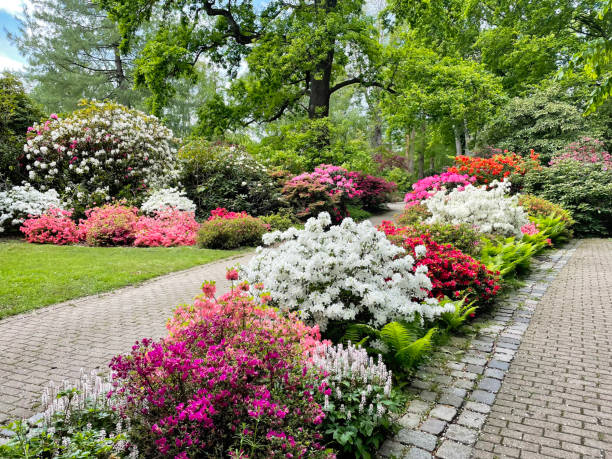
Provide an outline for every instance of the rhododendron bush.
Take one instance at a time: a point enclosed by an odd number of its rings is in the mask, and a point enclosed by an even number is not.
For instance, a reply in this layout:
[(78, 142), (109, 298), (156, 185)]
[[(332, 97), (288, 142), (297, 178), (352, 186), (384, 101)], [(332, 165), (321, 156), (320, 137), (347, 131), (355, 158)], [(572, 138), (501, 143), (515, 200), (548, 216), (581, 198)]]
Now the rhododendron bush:
[[(257, 254), (243, 270), (243, 277), (252, 283), (264, 282), (271, 295), (273, 303), (282, 307), (301, 311), (302, 317), (319, 324), (324, 331), (330, 321), (352, 321), (367, 322), (377, 326), (383, 325), (394, 319), (414, 320), (415, 316), (430, 318), (437, 316), (453, 306), (441, 307), (435, 299), (427, 299), (431, 285), (424, 265), (415, 269), (413, 256), (397, 257), (406, 251), (394, 245), (368, 221), (357, 224), (351, 219), (345, 219), (340, 225), (332, 226), (329, 214), (321, 213), (318, 217), (309, 219), (302, 231), (292, 228), (284, 232), (274, 232), (264, 235), (263, 241), (269, 247), (257, 249)], [(278, 246), (273, 246), (278, 242), (283, 242)]]
[(539, 155), (531, 150), (528, 158), (523, 157), (515, 153), (504, 151), (504, 154), (495, 154), (489, 158), (485, 158), (466, 156), (462, 155), (455, 157), (455, 165), (448, 168), (448, 172), (459, 174), (468, 174), (477, 178), (477, 184), (489, 184), (495, 181), (503, 181), (509, 178), (525, 175), (528, 171), (541, 169)]
[(51, 208), (43, 214), (39, 216), (34, 216), (26, 220), (19, 230), (24, 233), (26, 241), (32, 243), (49, 243), (59, 245), (71, 244), (79, 242), (79, 236), (77, 226), (71, 218), (72, 212), (56, 208)]
[(444, 188), (449, 191), (454, 189), (463, 190), (466, 186), (475, 182), (476, 178), (468, 175), (449, 172), (444, 173), (423, 178), (412, 185), (413, 191), (406, 194), (404, 200), (407, 207), (416, 205), (434, 195), (436, 191)]
[(90, 209), (85, 212), (86, 218), (80, 220), (79, 227), (80, 238), (85, 241), (88, 245), (95, 246), (131, 245), (134, 241), (135, 237), (135, 226), (138, 219), (138, 209), (134, 207), (129, 207), (118, 203), (114, 203)]
[(457, 189), (450, 192), (441, 189), (424, 202), (432, 216), (427, 219), (426, 223), (468, 224), (478, 228), (480, 232), (509, 236), (513, 235), (521, 236), (520, 228), (528, 223), (527, 215), (518, 204), (518, 198), (514, 196), (507, 196), (510, 186), (510, 182), (492, 182), (489, 187), (485, 186), (477, 187), (468, 184), (461, 192)]
[(561, 151), (553, 156), (549, 164), (554, 165), (566, 160), (573, 160), (584, 163), (591, 164), (601, 164), (604, 169), (612, 170), (612, 155), (606, 150), (603, 142), (589, 137), (582, 137), (579, 141), (570, 143)]
[(21, 186), (16, 186), (4, 191), (0, 190), (0, 234), (6, 230), (18, 229), (20, 225), (30, 216), (36, 216), (41, 215), (52, 208), (64, 208), (58, 194), (53, 188), (43, 192), (37, 190), (29, 184), (25, 183)]
[(159, 211), (171, 208), (182, 211), (195, 212), (196, 208), (195, 203), (185, 196), (185, 192), (174, 188), (155, 190), (142, 204), (140, 208), (143, 213), (152, 215)]
[[(478, 301), (484, 303), (491, 301), (498, 292), (500, 288), (498, 276), (493, 272), (487, 269), (484, 264), (465, 254), (450, 244), (440, 244), (433, 240), (430, 234), (426, 233), (416, 236), (412, 235), (409, 228), (396, 227), (392, 222), (385, 221), (379, 228), (396, 243), (406, 249), (407, 253), (415, 257), (415, 269), (421, 266), (427, 266), (427, 274), (432, 284), (430, 295), (437, 298), (448, 297), (452, 299), (457, 299), (467, 296), (469, 301)], [(425, 256), (416, 258), (416, 254), (418, 246), (426, 246)]]
[(81, 210), (117, 197), (139, 202), (150, 188), (161, 187), (171, 183), (178, 178), (175, 143), (172, 132), (161, 124), (156, 118), (111, 102), (92, 102), (83, 102), (84, 107), (63, 118), (53, 116), (43, 123), (37, 124), (30, 128), (21, 161), (29, 177), (30, 182), (42, 190), (53, 188), (73, 207)]

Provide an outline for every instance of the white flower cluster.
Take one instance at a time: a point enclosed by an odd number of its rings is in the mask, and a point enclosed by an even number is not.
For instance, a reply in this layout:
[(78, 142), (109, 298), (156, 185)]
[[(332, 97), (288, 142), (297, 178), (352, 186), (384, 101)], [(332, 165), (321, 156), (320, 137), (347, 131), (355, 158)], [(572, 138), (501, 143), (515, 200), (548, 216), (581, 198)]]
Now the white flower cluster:
[(462, 190), (456, 189), (449, 192), (444, 189), (440, 190), (424, 202), (432, 216), (428, 219), (427, 223), (467, 224), (477, 227), (480, 232), (496, 234), (507, 236), (520, 236), (522, 226), (529, 223), (526, 213), (518, 204), (518, 196), (506, 196), (511, 185), (509, 181), (501, 182), (493, 181), (488, 190), (486, 186), (476, 187), (469, 185)]
[(51, 207), (64, 208), (57, 192), (53, 189), (42, 192), (38, 191), (29, 184), (24, 182), (22, 186), (15, 186), (6, 191), (0, 191), (0, 232), (2, 232), (10, 227), (18, 227), (30, 215), (41, 215)]
[[(324, 371), (327, 375), (323, 381), (327, 383), (332, 393), (326, 394), (323, 407), (324, 411), (336, 410), (345, 411), (349, 419), (353, 415), (366, 413), (375, 418), (383, 417), (387, 413), (387, 409), (382, 402), (391, 395), (392, 383), (392, 372), (387, 369), (379, 353), (377, 362), (367, 354), (365, 349), (354, 346), (349, 342), (345, 348), (342, 344), (334, 345), (323, 345), (315, 351), (312, 360), (314, 365)], [(359, 405), (355, 401), (358, 397)]]
[(56, 188), (66, 199), (70, 199), (74, 204), (89, 205), (93, 202), (101, 203), (115, 197), (124, 189), (135, 195), (139, 193), (144, 194), (151, 188), (161, 188), (177, 179), (179, 172), (174, 139), (172, 131), (162, 125), (155, 117), (109, 102), (102, 103), (93, 101), (65, 118), (53, 117), (28, 129), (28, 139), (23, 149), (25, 154), (25, 167), (31, 181), (41, 189)]
[(165, 188), (154, 192), (145, 200), (141, 206), (141, 211), (151, 215), (160, 210), (170, 207), (183, 211), (195, 212), (196, 208), (195, 203), (185, 196), (185, 192), (174, 188)]
[(329, 214), (324, 212), (308, 220), (303, 231), (292, 228), (282, 233), (278, 231), (266, 234), (263, 238), (265, 244), (283, 243), (277, 246), (257, 249), (257, 254), (246, 267), (242, 267), (242, 275), (251, 283), (263, 282), (271, 294), (273, 302), (281, 307), (302, 311), (303, 318), (313, 320), (325, 331), (329, 320), (357, 320), (380, 326), (397, 319), (412, 320), (417, 313), (426, 318), (436, 317), (447, 309), (454, 310), (453, 306), (443, 307), (434, 299), (427, 299), (427, 293), (432, 285), (426, 274), (427, 266), (420, 266), (413, 272), (414, 260), (411, 256), (397, 257), (405, 252), (403, 248), (394, 245), (368, 221), (357, 224), (351, 219), (346, 219), (339, 225), (330, 227), (331, 221)]

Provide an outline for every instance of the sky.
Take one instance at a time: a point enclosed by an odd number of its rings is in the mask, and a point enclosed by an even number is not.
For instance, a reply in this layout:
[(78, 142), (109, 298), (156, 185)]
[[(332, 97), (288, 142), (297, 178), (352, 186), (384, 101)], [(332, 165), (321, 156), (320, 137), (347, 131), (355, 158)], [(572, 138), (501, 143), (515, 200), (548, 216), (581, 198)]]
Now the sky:
[(0, 70), (22, 70), (26, 60), (20, 54), (16, 47), (11, 44), (7, 37), (7, 32), (18, 33), (18, 22), (16, 16), (21, 15), (24, 4), (28, 4), (28, 0), (0, 0)]

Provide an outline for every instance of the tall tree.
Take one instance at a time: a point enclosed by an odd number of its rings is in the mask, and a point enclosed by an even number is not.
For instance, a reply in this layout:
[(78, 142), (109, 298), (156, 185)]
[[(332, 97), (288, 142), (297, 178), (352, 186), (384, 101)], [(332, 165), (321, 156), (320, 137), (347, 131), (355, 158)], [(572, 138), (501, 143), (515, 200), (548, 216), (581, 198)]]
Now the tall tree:
[[(124, 37), (122, 48), (126, 52), (130, 50), (140, 28), (158, 14), (164, 14), (164, 21), (159, 21), (155, 34), (145, 45), (137, 62), (136, 83), (151, 90), (154, 97), (154, 110), (160, 110), (173, 93), (172, 78), (191, 75), (194, 64), (204, 55), (216, 63), (224, 66), (233, 79), (225, 97), (219, 96), (201, 112), (203, 133), (263, 121), (274, 121), (287, 112), (306, 113), (311, 120), (329, 115), (330, 100), (333, 94), (349, 85), (381, 86), (377, 76), (381, 49), (372, 18), (363, 12), (364, 0), (272, 0), (263, 7), (256, 7), (251, 0), (215, 0), (202, 2), (194, 0), (98, 0), (117, 22)], [(249, 70), (238, 77), (240, 65), (245, 62)]]

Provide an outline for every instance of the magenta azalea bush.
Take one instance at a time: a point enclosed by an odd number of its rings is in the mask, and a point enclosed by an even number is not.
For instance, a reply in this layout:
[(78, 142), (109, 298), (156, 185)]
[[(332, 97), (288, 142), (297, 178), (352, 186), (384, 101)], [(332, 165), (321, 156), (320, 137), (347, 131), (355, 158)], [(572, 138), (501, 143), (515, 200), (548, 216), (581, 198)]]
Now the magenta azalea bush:
[(79, 238), (77, 226), (71, 218), (72, 212), (56, 208), (51, 208), (39, 216), (30, 216), (30, 218), (26, 219), (19, 230), (24, 233), (26, 241), (32, 243), (39, 243), (43, 244), (48, 243), (58, 245), (72, 244), (78, 242)]
[(79, 227), (79, 234), (81, 239), (91, 246), (104, 246), (131, 245), (135, 239), (135, 226), (138, 220), (138, 209), (134, 207), (130, 207), (126, 206), (121, 203), (114, 203), (90, 209), (85, 212), (86, 218), (80, 220)]
[(170, 324), (171, 334), (167, 339), (155, 342), (145, 339), (133, 346), (131, 354), (115, 357), (111, 364), (114, 379), (112, 395), (119, 399), (118, 411), (129, 418), (132, 426), (130, 436), (144, 457), (166, 456), (179, 458), (196, 457), (205, 449), (209, 457), (253, 457), (312, 458), (335, 457), (322, 443), (323, 436), (318, 431), (325, 417), (324, 409), (314, 398), (328, 390), (321, 370), (309, 363), (307, 348), (320, 342), (318, 328), (305, 326), (295, 316), (283, 317), (273, 309), (263, 307), (248, 294), (249, 285), (244, 285), (214, 301), (214, 284), (204, 284), (204, 294), (194, 306), (179, 308)]
[(413, 190), (405, 195), (404, 201), (407, 207), (418, 204), (432, 196), (443, 187), (449, 191), (456, 188), (462, 190), (466, 186), (472, 184), (476, 181), (476, 177), (472, 177), (466, 174), (461, 174), (450, 172), (444, 172), (444, 173), (423, 178), (412, 185)]

